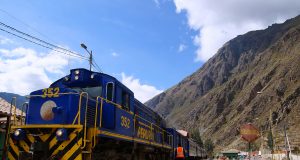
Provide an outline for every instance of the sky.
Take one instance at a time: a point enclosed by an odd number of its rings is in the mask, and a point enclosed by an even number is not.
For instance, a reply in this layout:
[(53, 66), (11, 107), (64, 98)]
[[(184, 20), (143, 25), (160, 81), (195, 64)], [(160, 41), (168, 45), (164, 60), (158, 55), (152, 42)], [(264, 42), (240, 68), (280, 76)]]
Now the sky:
[[(232, 38), (252, 30), (264, 29), (274, 23), (281, 23), (300, 14), (300, 0), (294, 0), (208, 0), (108, 0), (91, 0), (87, 1), (79, 0), (50, 1), (30, 0), (25, 1), (17, 0), (12, 3), (8, 0), (1, 0), (0, 13), (0, 22), (33, 36), (88, 57), (85, 50), (80, 47), (81, 42), (85, 44), (88, 50), (93, 52), (94, 60), (100, 67), (102, 72), (109, 74), (117, 78), (134, 92), (137, 99), (143, 102), (177, 84), (183, 79), (199, 69), (207, 60), (213, 56), (222, 45)], [(9, 34), (2, 30), (11, 31), (0, 24), (0, 92), (8, 92), (26, 95), (35, 90), (48, 87), (54, 81), (68, 74), (71, 68), (89, 68), (88, 62), (79, 58), (69, 56), (37, 45)]]

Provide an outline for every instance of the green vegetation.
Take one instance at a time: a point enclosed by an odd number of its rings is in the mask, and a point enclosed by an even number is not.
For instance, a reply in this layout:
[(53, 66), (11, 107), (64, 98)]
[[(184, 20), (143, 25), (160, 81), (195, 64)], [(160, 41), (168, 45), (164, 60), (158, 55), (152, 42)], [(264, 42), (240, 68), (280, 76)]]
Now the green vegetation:
[(204, 144), (205, 149), (210, 157), (213, 155), (214, 147), (215, 147), (214, 144), (211, 139), (207, 139)]
[(251, 143), (251, 150), (254, 151), (258, 151), (260, 148), (260, 142), (256, 141), (256, 142)]
[(199, 146), (203, 147), (203, 145), (204, 145), (202, 140), (201, 137), (200, 133), (198, 129), (197, 129), (191, 132), (191, 138), (195, 140), (195, 141)]
[(274, 145), (273, 140), (273, 135), (271, 131), (270, 130), (267, 137), (268, 141), (267, 142), (268, 146), (271, 150), (273, 152)]

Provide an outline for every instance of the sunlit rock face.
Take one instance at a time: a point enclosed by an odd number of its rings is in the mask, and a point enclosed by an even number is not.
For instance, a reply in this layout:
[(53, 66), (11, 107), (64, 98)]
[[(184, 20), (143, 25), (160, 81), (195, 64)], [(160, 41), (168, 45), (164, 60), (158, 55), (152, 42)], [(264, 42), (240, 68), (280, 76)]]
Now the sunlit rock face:
[[(203, 139), (212, 138), (217, 146), (225, 146), (232, 147), (237, 146), (242, 149), (245, 146), (238, 146), (244, 143), (239, 140), (238, 127), (242, 124), (250, 122), (254, 123), (263, 130), (269, 129), (269, 117), (276, 114), (278, 118), (277, 129), (282, 131), (283, 124), (287, 121), (289, 128), (289, 132), (294, 133), (300, 132), (300, 116), (296, 114), (300, 112), (300, 48), (300, 16), (289, 20), (282, 24), (273, 24), (264, 30), (252, 31), (237, 37), (229, 41), (221, 47), (215, 55), (204, 64), (201, 68), (191, 75), (185, 78), (176, 85), (150, 100), (146, 104), (166, 117), (168, 124), (177, 127), (177, 129), (191, 130), (197, 129), (201, 132)], [(291, 139), (300, 139), (300, 136), (295, 136)], [(288, 110), (288, 116), (285, 114)]]

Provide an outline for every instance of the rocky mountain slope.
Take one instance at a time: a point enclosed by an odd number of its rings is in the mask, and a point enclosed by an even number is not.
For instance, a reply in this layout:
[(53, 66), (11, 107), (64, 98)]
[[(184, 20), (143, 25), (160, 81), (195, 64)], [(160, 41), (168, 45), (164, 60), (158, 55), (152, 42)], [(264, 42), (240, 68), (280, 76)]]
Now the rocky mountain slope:
[(240, 140), (237, 129), (242, 124), (250, 122), (254, 124), (261, 129), (265, 138), (270, 124), (270, 116), (277, 120), (273, 125), (278, 132), (276, 139), (277, 146), (283, 145), (283, 125), (287, 123), (289, 136), (292, 145), (300, 145), (299, 137), (300, 127), (300, 41), (300, 16), (288, 20), (282, 24), (274, 24), (264, 30), (252, 31), (231, 40), (222, 46), (215, 55), (209, 60), (197, 71), (184, 79), (176, 85), (150, 100), (146, 104), (166, 117), (168, 124), (187, 130), (198, 129), (202, 135), (202, 139), (212, 138), (218, 149), (223, 148), (222, 146), (241, 149), (245, 143)]

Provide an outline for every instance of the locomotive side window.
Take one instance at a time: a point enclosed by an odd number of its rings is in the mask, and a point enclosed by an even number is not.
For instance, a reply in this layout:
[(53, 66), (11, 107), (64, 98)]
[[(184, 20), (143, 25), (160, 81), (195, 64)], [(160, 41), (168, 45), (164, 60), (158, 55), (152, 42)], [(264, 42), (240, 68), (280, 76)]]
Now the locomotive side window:
[(130, 110), (130, 99), (129, 94), (123, 91), (122, 94), (122, 108), (128, 111)]
[(106, 99), (110, 101), (113, 101), (114, 93), (114, 83), (113, 82), (109, 82), (108, 84), (107, 82), (106, 89)]
[(94, 99), (96, 99), (97, 96), (101, 96), (102, 88), (102, 86), (98, 86), (94, 87), (88, 87), (84, 88), (76, 87), (72, 87), (73, 90), (75, 90), (80, 93), (83, 92), (87, 92), (89, 96), (90, 97)]

